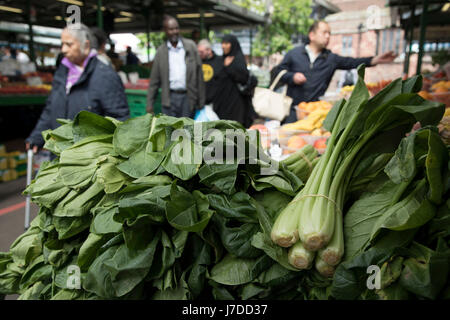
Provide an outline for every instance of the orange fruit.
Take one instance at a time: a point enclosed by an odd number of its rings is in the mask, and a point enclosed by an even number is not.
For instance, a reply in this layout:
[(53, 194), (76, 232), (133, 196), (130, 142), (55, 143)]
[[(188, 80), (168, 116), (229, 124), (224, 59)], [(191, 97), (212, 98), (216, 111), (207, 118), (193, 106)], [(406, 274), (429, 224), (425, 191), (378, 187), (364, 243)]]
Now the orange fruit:
[(417, 93), (424, 99), (428, 100), (432, 100), (433, 96), (432, 98), (431, 94), (426, 91), (423, 90)]
[(287, 144), (288, 149), (289, 148), (296, 149), (300, 149), (308, 143), (301, 137), (297, 135), (290, 137)]

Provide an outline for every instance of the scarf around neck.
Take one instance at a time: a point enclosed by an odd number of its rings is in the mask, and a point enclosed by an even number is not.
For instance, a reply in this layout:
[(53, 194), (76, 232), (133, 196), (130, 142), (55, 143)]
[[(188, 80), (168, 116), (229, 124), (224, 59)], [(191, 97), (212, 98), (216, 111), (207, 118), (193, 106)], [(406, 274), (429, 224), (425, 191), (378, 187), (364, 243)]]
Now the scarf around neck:
[(68, 71), (66, 83), (66, 94), (68, 94), (73, 85), (78, 81), (90, 59), (97, 55), (97, 51), (94, 49), (92, 49), (84, 61), (82, 67), (79, 66), (73, 63), (66, 57), (65, 56), (61, 62), (61, 64), (62, 64), (68, 68)]

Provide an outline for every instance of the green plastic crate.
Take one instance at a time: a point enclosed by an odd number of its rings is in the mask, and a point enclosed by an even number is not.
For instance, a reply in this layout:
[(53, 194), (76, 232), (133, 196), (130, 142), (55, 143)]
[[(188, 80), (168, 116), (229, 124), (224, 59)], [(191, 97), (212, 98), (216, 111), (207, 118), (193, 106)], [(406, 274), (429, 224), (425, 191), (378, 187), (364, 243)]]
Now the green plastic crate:
[(128, 74), (128, 73), (137, 72), (139, 76), (139, 78), (143, 79), (147, 79), (150, 77), (151, 69), (148, 67), (146, 67), (138, 65), (125, 65), (121, 67), (120, 70)]
[[(140, 90), (126, 89), (125, 92), (126, 92), (127, 100), (130, 110), (130, 118), (141, 116), (146, 114), (147, 100), (147, 90)], [(154, 111), (155, 115), (161, 113), (161, 91), (160, 89), (155, 100)]]

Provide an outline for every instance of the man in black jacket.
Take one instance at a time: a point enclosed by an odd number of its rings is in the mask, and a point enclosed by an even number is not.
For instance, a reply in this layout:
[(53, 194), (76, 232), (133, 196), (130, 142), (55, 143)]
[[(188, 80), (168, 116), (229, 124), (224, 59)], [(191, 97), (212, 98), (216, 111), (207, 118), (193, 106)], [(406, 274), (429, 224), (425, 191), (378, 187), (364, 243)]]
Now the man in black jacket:
[(104, 116), (108, 116), (122, 120), (129, 118), (129, 109), (123, 85), (117, 73), (110, 67), (101, 62), (96, 58), (95, 41), (88, 27), (82, 24), (73, 24), (65, 28), (61, 34), (62, 50), (64, 57), (54, 76), (52, 88), (44, 109), (36, 126), (26, 141), (27, 150), (31, 146), (35, 152), (45, 144), (42, 136), (42, 132), (49, 129), (56, 129), (59, 125), (56, 119), (73, 119), (80, 111), (85, 110)]
[(333, 53), (326, 49), (330, 38), (330, 27), (325, 21), (316, 21), (311, 27), (308, 34), (309, 40), (309, 44), (294, 48), (288, 52), (277, 69), (289, 71), (281, 78), (281, 82), (288, 84), (287, 95), (293, 98), (293, 102), (290, 114), (285, 118), (284, 123), (295, 122), (297, 119), (294, 107), (301, 102), (317, 101), (326, 91), (336, 69), (348, 70), (356, 68), (361, 64), (365, 64), (368, 67), (383, 63), (389, 63), (393, 61), (396, 56), (393, 52), (389, 52), (373, 57), (359, 58), (343, 57)]

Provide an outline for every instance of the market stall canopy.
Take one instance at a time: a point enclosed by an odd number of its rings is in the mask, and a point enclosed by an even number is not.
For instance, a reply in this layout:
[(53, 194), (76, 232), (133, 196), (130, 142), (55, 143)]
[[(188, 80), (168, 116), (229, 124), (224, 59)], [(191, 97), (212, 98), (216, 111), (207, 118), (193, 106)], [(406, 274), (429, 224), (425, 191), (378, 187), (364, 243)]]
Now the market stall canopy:
[(426, 41), (441, 42), (446, 42), (450, 41), (450, 4), (448, 0), (388, 0), (386, 5), (398, 8), (398, 12), (400, 16), (401, 25), (407, 35), (409, 46), (409, 51), (405, 60), (404, 71), (406, 74), (409, 69), (409, 58), (411, 54), (412, 43), (418, 39), (419, 44), (418, 61), (416, 70), (416, 74), (421, 74), (422, 61), (424, 54), (424, 46)]
[[(446, 42), (450, 41), (450, 2), (447, 0), (426, 0), (428, 8), (427, 7), (426, 22), (426, 27), (425, 40), (433, 42)], [(423, 0), (388, 0), (386, 5), (393, 7), (397, 7), (400, 18), (400, 23), (403, 29), (407, 30), (411, 28), (411, 16), (413, 16), (412, 24), (414, 29), (413, 32), (413, 40), (419, 40), (420, 36), (420, 21), (423, 11)]]
[(97, 25), (98, 6), (101, 6), (103, 25), (106, 32), (134, 32), (157, 31), (161, 30), (163, 14), (168, 14), (176, 17), (179, 21), (181, 29), (199, 29), (203, 26), (208, 29), (217, 29), (235, 26), (243, 26), (263, 24), (265, 20), (263, 16), (233, 4), (228, 0), (136, 0), (128, 1), (106, 0), (87, 0), (83, 1), (71, 0), (2, 0), (0, 4), (0, 21), (28, 23), (28, 8), (31, 3), (30, 15), (32, 23), (44, 26), (60, 28), (65, 26), (64, 19), (71, 15), (66, 12), (68, 5), (78, 5), (81, 9), (81, 21), (90, 26)]

